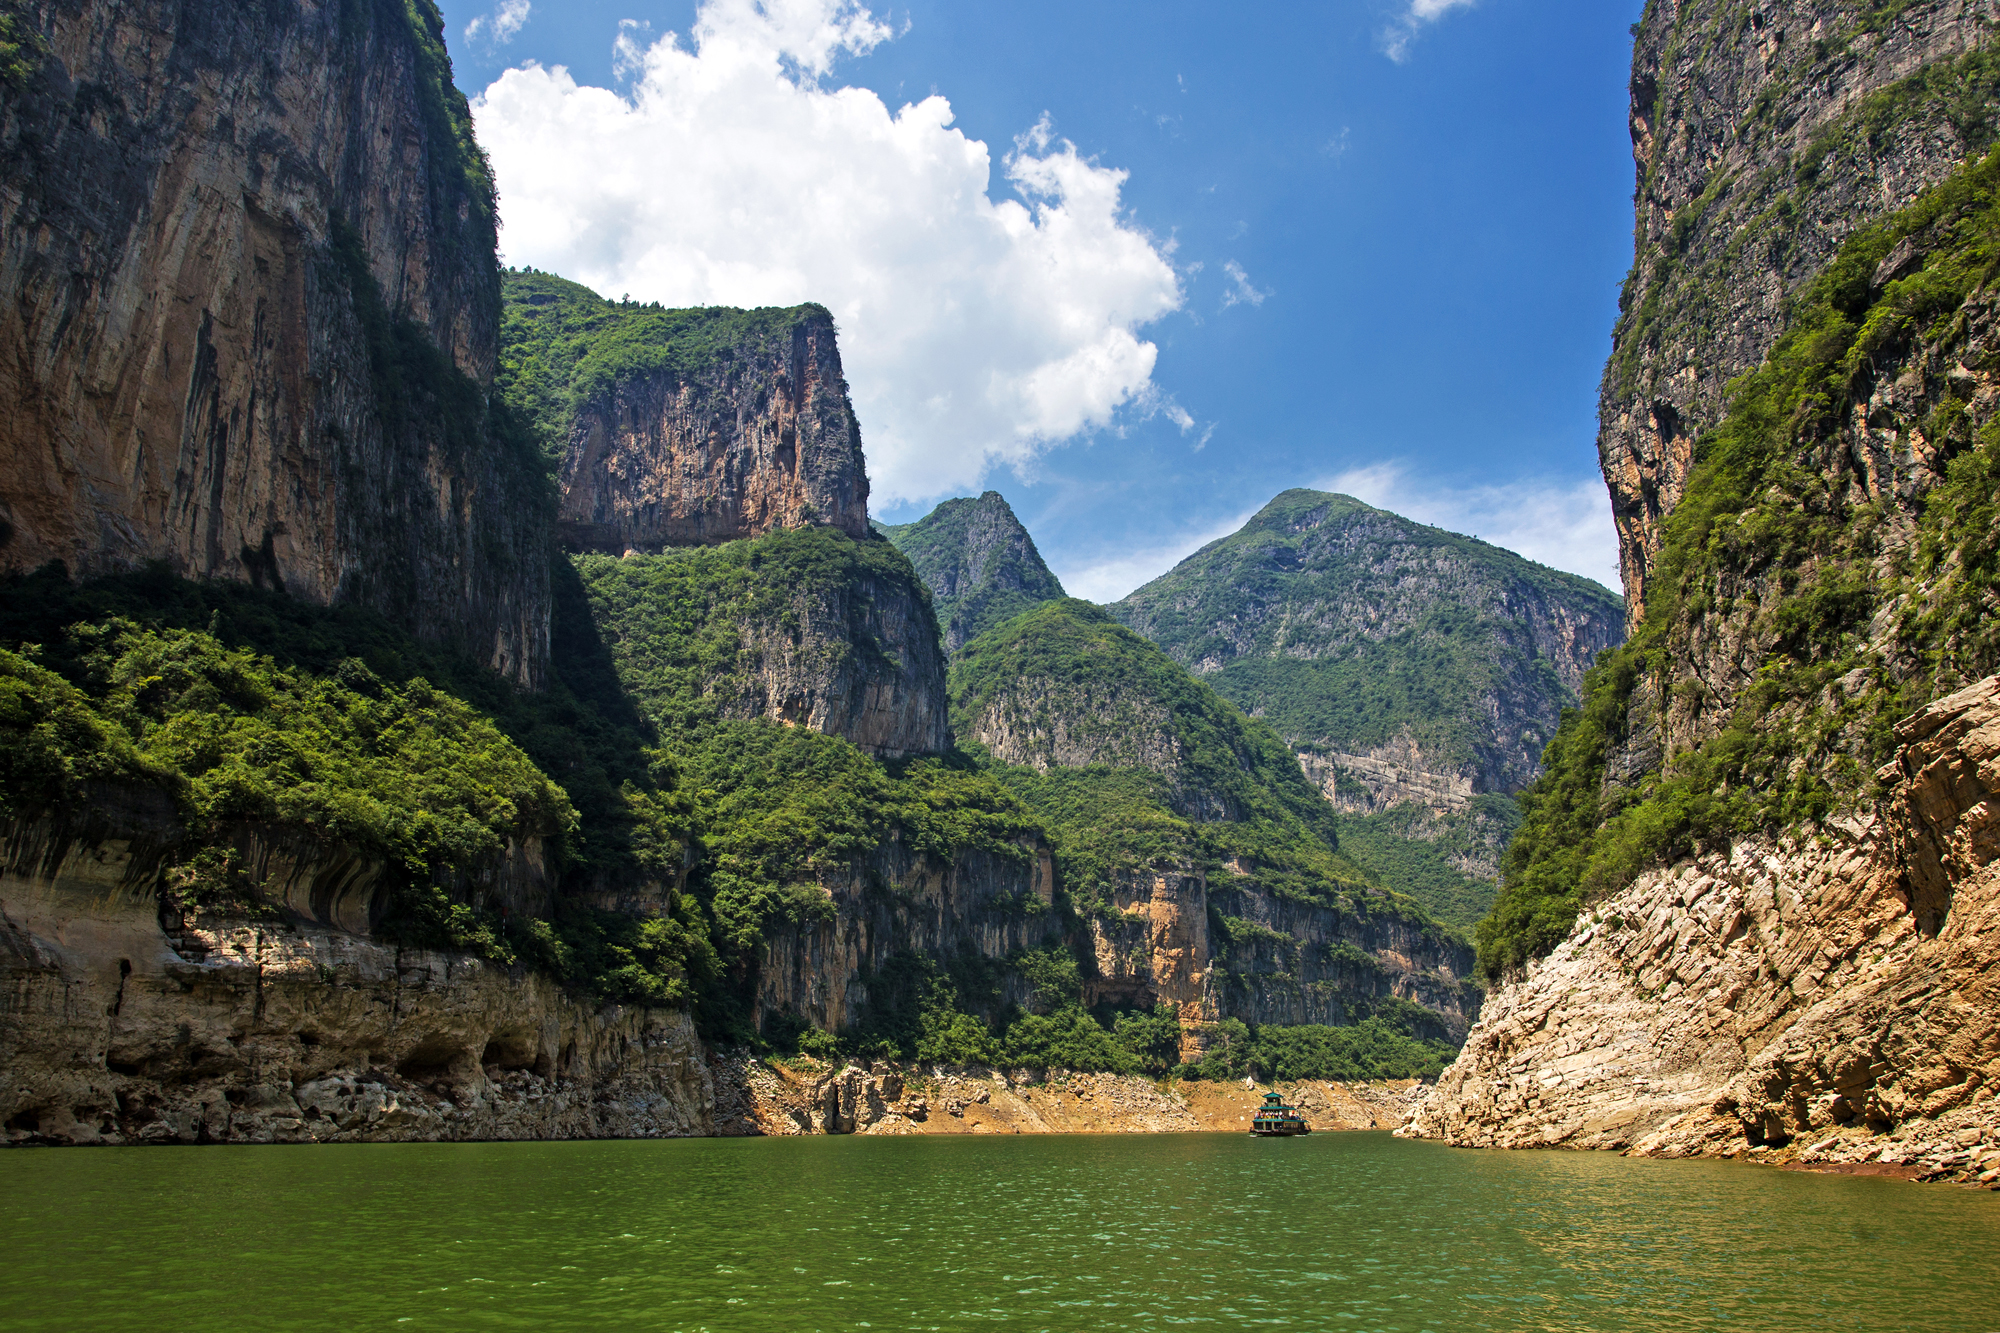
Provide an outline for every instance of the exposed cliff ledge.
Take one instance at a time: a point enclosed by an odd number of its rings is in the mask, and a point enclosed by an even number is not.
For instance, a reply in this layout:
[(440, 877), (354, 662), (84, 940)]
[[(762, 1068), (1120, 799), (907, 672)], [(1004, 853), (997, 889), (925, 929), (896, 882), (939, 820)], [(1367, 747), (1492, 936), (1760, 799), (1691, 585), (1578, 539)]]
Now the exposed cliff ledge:
[(1786, 300), (1815, 277), (1847, 237), (1931, 187), (1992, 140), (2000, 90), (2000, 67), (1974, 52), (1987, 45), (2000, 10), (1991, 0), (1924, 0), (1891, 6), (1856, 0), (1763, 0), (1747, 7), (1730, 0), (1653, 0), (1638, 25), (1631, 85), (1631, 129), (1637, 170), (1635, 258), (1601, 391), (1599, 451), (1613, 501), (1630, 624), (1639, 625), (1665, 517), (1682, 498), (1697, 439), (1722, 418), (1726, 384), (1764, 359), (1787, 324)]
[(494, 433), (484, 414), (498, 322), (492, 191), (428, 0), (238, 7), (33, 0), (21, 9), (46, 37), (47, 55), (0, 119), (0, 445), (0, 563), (17, 570), (60, 559), (78, 574), (120, 569), (161, 558), (182, 574), (271, 582), (312, 601), (361, 600), (425, 636), (451, 640), (524, 683), (537, 680), (548, 651), (544, 484), (526, 453)]
[(951, 746), (945, 665), (927, 595), (902, 556), (872, 531), (859, 540), (824, 527), (773, 533), (754, 541), (614, 559), (601, 555), (581, 555), (576, 563), (610, 652), (642, 701), (658, 706), (673, 692), (701, 697), (723, 718), (768, 719), (844, 738), (884, 759), (941, 753)]
[[(825, 1032), (841, 1032), (870, 1010), (895, 1003), (893, 972), (899, 955), (920, 953), (936, 960), (968, 954), (997, 962), (1026, 951), (1064, 943), (1068, 921), (1052, 909), (1056, 870), (1047, 847), (1030, 840), (1014, 856), (970, 851), (947, 863), (890, 842), (823, 884), (835, 913), (830, 920), (780, 930), (766, 943), (757, 972), (755, 1022), (780, 1014), (794, 1016)], [(1016, 974), (1008, 976), (995, 1003), (999, 1006), (1022, 1002), (1031, 995)]]
[(689, 1017), (682, 1011), (582, 1004), (544, 977), (522, 975), (464, 955), (402, 949), (291, 913), (252, 918), (164, 916), (143, 848), (127, 837), (49, 845), (17, 828), (0, 890), (0, 1141), (64, 1143), (312, 1142), (468, 1139), (634, 1137), (712, 1132), (713, 1084)]
[(562, 537), (571, 548), (619, 553), (751, 538), (778, 529), (825, 524), (858, 538), (868, 536), (867, 483), (859, 423), (849, 402), (832, 317), (822, 306), (746, 311), (715, 308), (677, 310), (606, 300), (576, 283), (542, 273), (508, 273), (501, 385), (539, 430), (560, 472)]
[(2000, 920), (2000, 676), (1935, 703), (1897, 729), (1902, 749), (1883, 777), (1893, 783), (1882, 814), (1833, 825), (1814, 840), (1741, 842), (1725, 853), (1649, 875), (1585, 913), (1570, 938), (1522, 979), (1493, 993), (1463, 1052), (1405, 1131), (1467, 1145), (1623, 1148), (1654, 1155), (1769, 1153), (1824, 1163), (1887, 1162), (1935, 1174), (1975, 1174), (2000, 1159), (2000, 986), (1993, 945)]

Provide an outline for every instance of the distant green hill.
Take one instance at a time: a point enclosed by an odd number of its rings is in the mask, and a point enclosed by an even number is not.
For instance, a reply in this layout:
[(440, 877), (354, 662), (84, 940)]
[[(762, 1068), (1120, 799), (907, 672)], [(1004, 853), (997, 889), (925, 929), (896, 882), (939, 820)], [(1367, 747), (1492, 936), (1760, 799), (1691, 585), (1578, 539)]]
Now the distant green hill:
[(1461, 928), (1476, 922), (1492, 901), (1501, 853), (1520, 819), (1508, 795), (1538, 776), (1541, 753), (1597, 654), (1623, 640), (1623, 600), (1594, 582), (1539, 565), (1485, 542), (1423, 525), (1346, 496), (1299, 489), (1280, 494), (1236, 533), (1212, 543), (1108, 609), (1247, 712), (1266, 721), (1300, 755), (1306, 771), (1339, 810), (1345, 849), (1355, 863)]
[[(1109, 609), (1240, 706), (1268, 721), (1288, 743), (1304, 752), (1395, 761), (1414, 772), (1458, 779), (1465, 793), (1516, 791), (1537, 776), (1542, 749), (1597, 653), (1623, 640), (1623, 600), (1592, 581), (1544, 567), (1484, 542), (1432, 528), (1340, 495), (1291, 489), (1277, 497), (1236, 533), (1212, 543)], [(1348, 764), (1356, 782), (1393, 787), (1396, 780)]]
[(953, 654), (984, 631), (1039, 604), (1066, 596), (1060, 583), (1043, 561), (1031, 537), (998, 491), (987, 491), (976, 499), (962, 498), (946, 501), (919, 521), (901, 525), (874, 524), (911, 562), (930, 589), (947, 653)]

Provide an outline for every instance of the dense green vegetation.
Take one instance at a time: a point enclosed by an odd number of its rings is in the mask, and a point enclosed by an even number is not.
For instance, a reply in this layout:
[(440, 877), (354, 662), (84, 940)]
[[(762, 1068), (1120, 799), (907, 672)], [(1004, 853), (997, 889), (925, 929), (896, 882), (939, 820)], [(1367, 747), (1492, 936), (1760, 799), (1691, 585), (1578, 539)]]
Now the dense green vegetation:
[[(989, 631), (963, 648), (950, 669), (954, 728), (969, 738), (980, 715), (999, 703), (1047, 728), (1060, 722), (1070, 735), (1122, 762), (1074, 766), (995, 765), (995, 774), (1050, 830), (1070, 898), (1086, 911), (1104, 906), (1119, 877), (1156, 864), (1194, 864), (1223, 875), (1227, 861), (1241, 862), (1257, 885), (1282, 897), (1331, 904), (1359, 887), (1365, 878), (1341, 853), (1332, 809), (1304, 779), (1293, 756), (1267, 727), (1241, 713), (1153, 646), (1087, 602), (1048, 602)], [(1163, 755), (1147, 768), (1132, 747), (1149, 733), (1163, 738)]]
[(1516, 799), (1487, 793), (1474, 798), (1470, 811), (1440, 815), (1410, 804), (1372, 815), (1340, 814), (1337, 819), (1343, 852), (1378, 882), (1413, 899), (1441, 921), (1469, 934), (1491, 909), (1498, 887), (1489, 872), (1471, 873), (1497, 863), (1522, 819)]
[(45, 49), (44, 39), (13, 0), (4, 0), (0, 5), (0, 88), (13, 89), (22, 87), (33, 74)]
[(682, 381), (701, 374), (716, 364), (768, 351), (781, 361), (788, 358), (792, 331), (803, 322), (832, 318), (818, 305), (748, 310), (719, 307), (668, 310), (657, 304), (605, 299), (583, 285), (534, 270), (507, 270), (502, 277), (503, 312), (497, 386), (539, 441), (552, 469), (558, 465), (570, 423), (580, 403), (636, 378), (664, 373)]
[(1231, 1018), (1209, 1029), (1210, 1049), (1199, 1063), (1181, 1068), (1185, 1076), (1217, 1080), (1253, 1077), (1261, 1081), (1358, 1080), (1437, 1077), (1459, 1053), (1448, 1044), (1411, 1035), (1410, 1015), (1394, 1013), (1371, 1016), (1352, 1026), (1280, 1025), (1249, 1026)]
[(987, 491), (977, 499), (950, 499), (916, 522), (898, 525), (874, 524), (908, 558), (932, 593), (946, 648), (953, 653), (985, 631), (1044, 602), (1064, 598), (1064, 591), (1001, 494)]
[[(1549, 569), (1481, 541), (1418, 524), (1344, 496), (1292, 489), (1281, 494), (1235, 533), (1212, 543), (1110, 609), (1119, 620), (1145, 634), (1183, 664), (1202, 667), (1204, 682), (1294, 745), (1359, 753), (1407, 733), (1438, 766), (1478, 765), (1495, 743), (1488, 699), (1524, 697), (1552, 720), (1568, 694), (1548, 661), (1531, 653), (1500, 593), (1507, 589), (1591, 613), (1609, 627), (1620, 623), (1620, 598), (1589, 580)], [(1399, 570), (1422, 569), (1422, 591), (1408, 592)]]
[[(314, 608), (244, 585), (181, 581), (160, 568), (79, 585), (53, 567), (0, 581), (0, 737), (0, 809), (12, 816), (65, 807), (105, 783), (154, 787), (172, 800), (184, 827), (168, 877), (184, 908), (254, 905), (235, 859), (238, 831), (252, 828), (359, 851), (393, 870), (385, 932), (408, 943), (468, 949), (502, 961), (534, 960), (577, 989), (615, 999), (679, 999), (714, 966), (698, 904), (681, 894), (664, 894), (661, 924), (567, 905), (551, 921), (501, 920), (474, 908), (462, 886), (488, 868), (508, 838), (543, 836), (551, 873), (570, 884), (605, 876), (670, 877), (689, 849), (689, 814), (637, 718), (601, 715), (560, 681), (532, 696), (446, 649), (416, 641), (361, 607)], [(557, 618), (558, 662), (576, 666), (574, 627)]]
[[(1892, 749), (1894, 720), (2000, 667), (2000, 602), (1994, 496), (2000, 476), (2000, 424), (1973, 426), (1962, 388), (1947, 387), (1917, 428), (1948, 459), (1945, 481), (1920, 500), (1914, 540), (1903, 538), (1852, 473), (1847, 427), (1855, 407), (1916, 356), (1957, 357), (1971, 327), (1966, 307), (2000, 272), (2000, 154), (1971, 165), (1884, 222), (1855, 234), (1790, 309), (1787, 330), (1763, 366), (1736, 383), (1725, 421), (1700, 441), (1684, 499), (1668, 518), (1640, 632), (1592, 674), (1584, 704), (1567, 715), (1545, 758), (1548, 774), (1529, 794), (1493, 915), (1478, 930), (1482, 969), (1491, 977), (1519, 967), (1565, 937), (1580, 905), (1625, 886), (1638, 872), (1751, 831), (1802, 828), (1871, 793), (1871, 775)], [(1634, 699), (1643, 687), (1664, 705), (1712, 715), (1703, 744), (1668, 756), (1662, 769), (1631, 786), (1605, 786), (1606, 761), (1632, 727)], [(1763, 654), (1752, 681), (1735, 699), (1718, 699), (1675, 669), (1710, 616), (1741, 620)], [(1924, 255), (1921, 269), (1877, 288), (1872, 279), (1889, 250), (1906, 240)], [(1885, 638), (1870, 628), (1885, 614), (1891, 627)]]

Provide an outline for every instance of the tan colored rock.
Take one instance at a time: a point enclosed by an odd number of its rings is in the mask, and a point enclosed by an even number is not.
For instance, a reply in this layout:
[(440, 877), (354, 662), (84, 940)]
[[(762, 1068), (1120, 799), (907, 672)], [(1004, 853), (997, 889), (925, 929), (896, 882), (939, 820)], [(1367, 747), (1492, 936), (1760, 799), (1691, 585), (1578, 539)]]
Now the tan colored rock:
[(832, 317), (822, 308), (808, 306), (784, 335), (739, 348), (687, 378), (665, 371), (627, 381), (581, 404), (571, 424), (561, 475), (560, 515), (564, 540), (579, 548), (622, 552), (725, 541), (824, 523), (858, 538), (869, 536), (866, 477), (859, 424), (848, 399)]
[(2000, 780), (2000, 676), (1943, 699), (1897, 728), (1900, 756), (1885, 774), (1894, 784), (1883, 812), (1794, 842), (1740, 842), (1728, 852), (1651, 874), (1580, 916), (1574, 933), (1524, 979), (1493, 992), (1462, 1053), (1403, 1132), (1469, 1146), (1613, 1148), (1654, 1155), (1762, 1153), (1812, 1163), (1888, 1162), (1938, 1177), (1974, 1168), (1967, 1146), (1991, 1139), (2000, 1069), (2000, 871), (1994, 827)]
[(12, 1143), (267, 1142), (639, 1137), (712, 1133), (713, 1082), (689, 1017), (681, 1011), (591, 1005), (563, 993), (553, 982), (461, 955), (398, 948), (313, 921), (173, 920), (165, 931), (154, 879), (127, 839), (12, 847), (0, 886), (0, 985), (11, 1000), (0, 1013), (0, 1141)]

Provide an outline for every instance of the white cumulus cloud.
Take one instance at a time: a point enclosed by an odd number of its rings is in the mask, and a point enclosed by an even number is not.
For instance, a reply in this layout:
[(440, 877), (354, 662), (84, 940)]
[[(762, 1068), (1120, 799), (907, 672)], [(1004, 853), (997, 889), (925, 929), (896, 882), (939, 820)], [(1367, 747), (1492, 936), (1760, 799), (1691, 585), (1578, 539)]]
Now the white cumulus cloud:
[(1400, 63), (1407, 58), (1409, 47), (1421, 29), (1455, 9), (1472, 6), (1477, 0), (1411, 0), (1408, 9), (1397, 18), (1383, 34), (1384, 48), (1391, 59)]
[(1350, 495), (1372, 505), (1436, 527), (1476, 537), (1546, 565), (1590, 578), (1617, 592), (1622, 586), (1618, 560), (1618, 545), (1608, 494), (1602, 479), (1525, 479), (1490, 485), (1452, 487), (1412, 473), (1406, 465), (1392, 462), (1349, 470), (1314, 483), (1313, 488)]
[(1170, 250), (1131, 222), (1119, 200), (1127, 174), (1084, 157), (1044, 119), (1021, 135), (996, 165), (987, 145), (952, 128), (953, 110), (938, 94), (893, 112), (871, 90), (825, 86), (838, 58), (863, 54), (895, 34), (852, 0), (704, 0), (686, 42), (672, 32), (649, 44), (637, 25), (621, 27), (616, 54), (624, 92), (577, 84), (565, 69), (529, 65), (505, 72), (473, 104), (481, 140), (493, 159), (505, 214), (502, 243), (510, 261), (555, 271), (607, 293), (680, 306), (821, 303), (833, 310), (879, 502), (919, 501), (975, 486), (993, 463), (1024, 465), (1049, 446), (1171, 403), (1151, 382), (1157, 349), (1137, 331), (1182, 303)]
[(527, 23), (531, 10), (531, 0), (502, 0), (493, 12), (475, 17), (464, 30), (465, 37), (472, 42), (486, 41), (496, 45), (507, 43)]

